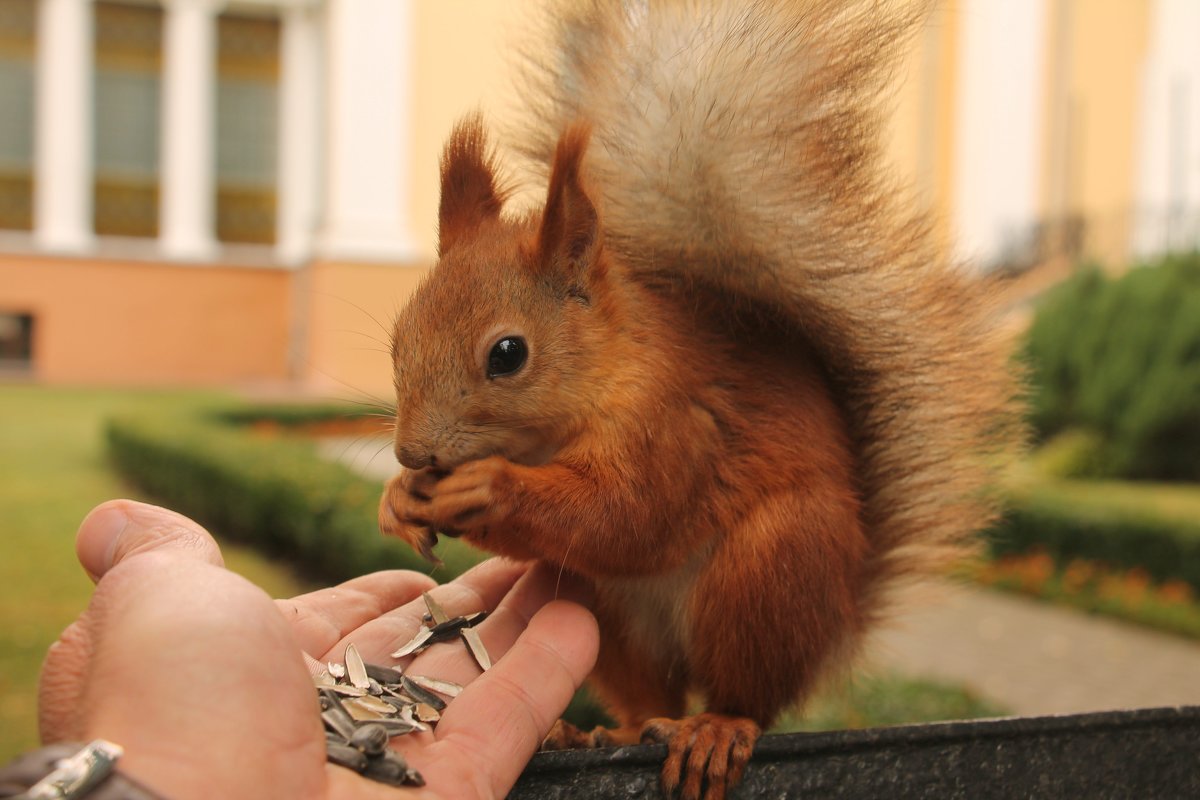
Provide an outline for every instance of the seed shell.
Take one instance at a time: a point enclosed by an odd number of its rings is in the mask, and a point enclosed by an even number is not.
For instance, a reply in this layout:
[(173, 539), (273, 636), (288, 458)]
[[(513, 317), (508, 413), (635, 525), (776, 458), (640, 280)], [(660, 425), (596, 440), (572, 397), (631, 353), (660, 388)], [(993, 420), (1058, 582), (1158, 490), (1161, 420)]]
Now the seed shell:
[(368, 690), (370, 685), (370, 680), (367, 674), (364, 662), (354, 644), (350, 642), (347, 646), (345, 653), (345, 663), (347, 675), (351, 684), (359, 689)]
[(414, 714), (419, 721), (427, 723), (433, 723), (440, 720), (440, 714), (438, 710), (431, 706), (425, 703), (419, 703), (415, 705)]
[(422, 628), (410, 641), (389, 655), (393, 658), (402, 658), (415, 652), (417, 652), (426, 645), (432, 635), (431, 629), (427, 628)]
[(423, 592), (422, 596), (427, 607), (430, 616), (435, 624), (441, 624), (449, 619), (448, 615), (438, 602), (431, 596), (429, 592)]
[(486, 671), (492, 666), (492, 662), (488, 653), (477, 631), (472, 628), (464, 628), (460, 632), (470, 651), (482, 670)]

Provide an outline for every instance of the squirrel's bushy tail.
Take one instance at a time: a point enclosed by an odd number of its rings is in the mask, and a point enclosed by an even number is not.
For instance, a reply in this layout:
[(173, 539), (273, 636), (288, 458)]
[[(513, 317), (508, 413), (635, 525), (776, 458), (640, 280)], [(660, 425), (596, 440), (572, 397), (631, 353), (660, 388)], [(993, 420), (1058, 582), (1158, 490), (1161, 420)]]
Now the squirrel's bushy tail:
[(929, 559), (961, 547), (993, 514), (988, 490), (1001, 457), (1014, 444), (1013, 379), (987, 290), (941, 258), (920, 215), (905, 212), (882, 164), (880, 135), (886, 118), (884, 99), (898, 56), (923, 19), (927, 3), (880, 0), (591, 0), (558, 4), (543, 50), (530, 59), (528, 98), (535, 112), (520, 138), (535, 165), (547, 165), (562, 129), (575, 120), (591, 123), (593, 136), (586, 163), (590, 189), (599, 197), (606, 244), (635, 270), (688, 277), (781, 309), (819, 349), (848, 414), (859, 450), (866, 520), (875, 549), (864, 612), (870, 615), (891, 578), (929, 567)]

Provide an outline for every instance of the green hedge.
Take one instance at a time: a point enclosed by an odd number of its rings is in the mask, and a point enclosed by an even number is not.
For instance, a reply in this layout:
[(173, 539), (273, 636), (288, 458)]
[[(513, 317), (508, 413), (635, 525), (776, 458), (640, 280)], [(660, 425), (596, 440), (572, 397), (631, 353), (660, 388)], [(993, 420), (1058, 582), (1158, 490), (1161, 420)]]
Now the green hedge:
[(1089, 454), (1080, 462), (1081, 476), (1200, 482), (1200, 253), (1169, 256), (1113, 279), (1094, 269), (1084, 270), (1043, 298), (1024, 347), (1033, 384), (1032, 422), (1044, 440), (1075, 428), (1093, 438)]
[[(203, 414), (148, 416), (112, 419), (106, 429), (108, 448), (113, 463), (129, 480), (166, 504), (222, 534), (276, 554), (323, 581), (337, 582), (380, 569), (403, 568), (429, 572), (431, 567), (404, 543), (382, 536), (378, 531), (376, 511), (382, 485), (318, 456), (313, 443), (301, 437), (254, 435), (246, 425), (264, 419), (284, 425), (346, 417), (345, 407), (278, 407), (213, 409)], [(446, 563), (434, 576), (446, 581), (483, 557), (461, 542), (443, 539), (437, 550)]]
[(1147, 512), (1141, 513), (1067, 500), (1048, 493), (1019, 495), (1012, 499), (1002, 521), (989, 536), (991, 553), (996, 556), (1026, 553), (1038, 549), (1046, 550), (1061, 567), (1078, 557), (1126, 569), (1140, 567), (1158, 581), (1180, 579), (1200, 591), (1200, 519), (1191, 522)]

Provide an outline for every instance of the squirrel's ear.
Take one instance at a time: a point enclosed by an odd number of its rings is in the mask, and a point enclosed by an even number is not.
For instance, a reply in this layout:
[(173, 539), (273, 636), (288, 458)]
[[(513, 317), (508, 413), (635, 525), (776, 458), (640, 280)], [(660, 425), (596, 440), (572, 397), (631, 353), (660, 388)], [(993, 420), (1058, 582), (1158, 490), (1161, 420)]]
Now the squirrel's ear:
[(577, 279), (582, 271), (591, 266), (600, 238), (598, 214), (581, 182), (580, 169), (590, 136), (590, 130), (586, 125), (576, 124), (567, 128), (559, 139), (551, 171), (547, 198), (538, 239), (538, 250), (542, 267), (562, 274), (571, 279)]
[(498, 186), (493, 153), (488, 152), (487, 137), (481, 114), (477, 112), (463, 118), (458, 122), (444, 148), (440, 163), (440, 181), (441, 193), (439, 209), (438, 256), (443, 255), (465, 234), (475, 229), (481, 223), (498, 217), (506, 197), (505, 191)]

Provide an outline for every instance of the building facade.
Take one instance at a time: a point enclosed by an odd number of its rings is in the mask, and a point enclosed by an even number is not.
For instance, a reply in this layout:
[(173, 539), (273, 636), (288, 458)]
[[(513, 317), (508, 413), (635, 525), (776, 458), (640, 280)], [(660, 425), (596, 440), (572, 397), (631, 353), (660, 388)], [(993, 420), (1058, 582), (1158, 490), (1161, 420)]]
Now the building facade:
[[(268, 384), (343, 396), (386, 395), (390, 380), (386, 338), (389, 320), (433, 260), (438, 151), (455, 117), (476, 107), (502, 121), (517, 102), (506, 50), (537, 5), (458, 0), (0, 0), (0, 372), (46, 382)], [(933, 211), (947, 248), (986, 267), (1024, 268), (1053, 259), (1097, 258), (1112, 263), (1200, 243), (1200, 6), (1190, 0), (947, 0), (934, 13), (899, 75), (890, 143), (892, 159), (918, 202)]]

